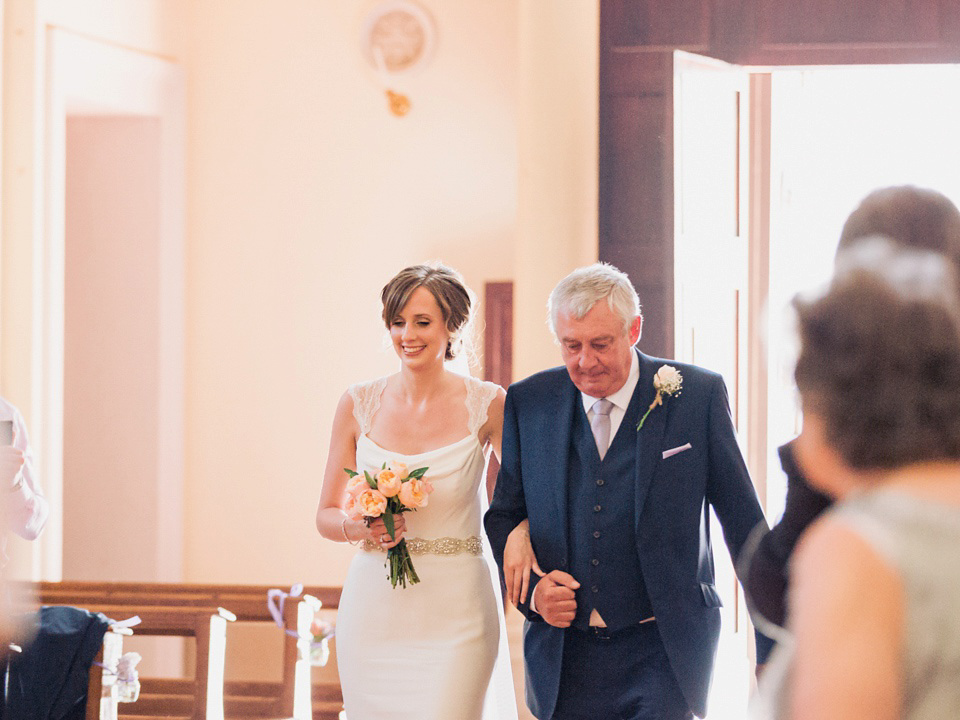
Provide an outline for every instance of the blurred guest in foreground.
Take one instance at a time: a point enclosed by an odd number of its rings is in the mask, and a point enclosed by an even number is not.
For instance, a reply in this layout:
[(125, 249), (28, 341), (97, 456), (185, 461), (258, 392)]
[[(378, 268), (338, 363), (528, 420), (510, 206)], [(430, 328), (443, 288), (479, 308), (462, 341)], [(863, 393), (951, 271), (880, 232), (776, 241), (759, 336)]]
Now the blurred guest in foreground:
[(5, 547), (6, 543), (5, 532), (10, 531), (28, 540), (35, 540), (44, 528), (49, 512), (49, 506), (36, 481), (33, 469), (33, 456), (23, 418), (15, 406), (0, 397), (0, 492), (4, 492), (4, 513), (5, 521), (3, 537), (0, 541), (0, 568), (6, 563)]
[(960, 544), (960, 309), (955, 272), (942, 255), (896, 247), (887, 240), (868, 240), (839, 255), (836, 278), (820, 298), (796, 301), (801, 348), (795, 374), (804, 410), (803, 430), (796, 442), (797, 459), (813, 486), (838, 501), (801, 538), (791, 570), (789, 629), (794, 640), (780, 644), (761, 687), (757, 716), (815, 720), (885, 719), (942, 720), (960, 718), (960, 623), (960, 561), (955, 550)]
[[(0, 396), (0, 515), (3, 519), (3, 526), (0, 530), (0, 582), (4, 581), (3, 569), (7, 562), (6, 547), (7, 532), (13, 532), (28, 540), (35, 540), (43, 530), (49, 513), (49, 506), (34, 477), (31, 449), (24, 420), (19, 410)], [(22, 632), (13, 624), (12, 611), (9, 607), (6, 588), (0, 586), (0, 646), (5, 651), (0, 653), (0, 718), (16, 716), (5, 711), (6, 699), (7, 645), (12, 639), (23, 643)]]
[[(769, 623), (784, 627), (787, 616), (788, 563), (795, 544), (803, 532), (832, 502), (829, 497), (810, 486), (797, 466), (794, 440), (779, 448), (781, 463), (787, 478), (786, 504), (781, 520), (767, 533), (764, 527), (758, 529), (748, 546), (757, 548), (752, 553), (748, 548), (749, 568), (744, 575), (746, 589), (755, 617), (765, 631), (773, 637), (776, 633)], [(869, 194), (846, 220), (839, 240), (838, 253), (868, 236), (882, 235), (903, 246), (929, 250), (942, 254), (960, 273), (960, 212), (949, 199), (937, 191), (909, 186), (896, 186), (879, 189)]]

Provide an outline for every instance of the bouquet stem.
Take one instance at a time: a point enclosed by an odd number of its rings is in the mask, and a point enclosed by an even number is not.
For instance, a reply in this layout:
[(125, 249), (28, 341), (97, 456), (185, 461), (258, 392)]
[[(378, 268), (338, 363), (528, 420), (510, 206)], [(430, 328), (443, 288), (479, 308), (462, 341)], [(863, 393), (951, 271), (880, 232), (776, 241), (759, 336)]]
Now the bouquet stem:
[(387, 557), (388, 577), (394, 589), (399, 584), (405, 588), (408, 581), (411, 585), (421, 582), (414, 568), (410, 553), (404, 538), (397, 545), (387, 551)]

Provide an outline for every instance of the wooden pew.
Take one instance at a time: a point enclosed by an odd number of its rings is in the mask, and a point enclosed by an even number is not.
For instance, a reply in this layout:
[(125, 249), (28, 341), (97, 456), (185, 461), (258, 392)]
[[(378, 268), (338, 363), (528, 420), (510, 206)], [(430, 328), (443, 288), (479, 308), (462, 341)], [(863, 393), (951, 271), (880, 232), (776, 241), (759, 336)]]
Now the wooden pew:
[[(299, 597), (288, 597), (283, 607), (284, 640), (281, 682), (227, 682), (223, 687), (223, 704), (226, 718), (293, 718), (297, 720), (335, 720), (343, 704), (338, 682), (322, 683), (311, 689), (311, 669), (309, 663), (309, 630), (317, 605), (303, 598), (308, 595), (317, 598), (325, 608), (336, 609), (339, 605), (340, 587), (306, 587)], [(124, 583), (65, 581), (22, 584), (21, 590), (33, 592), (42, 604), (65, 604), (99, 610), (102, 606), (127, 609), (124, 617), (109, 616), (119, 620), (139, 612), (139, 607), (202, 608), (222, 607), (234, 615), (239, 622), (274, 622), (267, 606), (267, 594), (276, 586), (218, 584)], [(188, 680), (160, 680), (142, 679), (140, 701), (120, 709), (124, 715), (143, 714), (159, 715), (159, 711), (175, 711), (185, 717), (191, 691)], [(138, 627), (134, 629), (137, 634), (147, 634)]]
[[(115, 675), (104, 668), (115, 667), (122, 654), (123, 636), (133, 634), (129, 629), (111, 627), (105, 632), (101, 646), (94, 659), (89, 672), (84, 720), (115, 720), (118, 716), (118, 691)], [(20, 645), (10, 640), (22, 641), (18, 633), (10, 631), (15, 622), (3, 628), (10, 633), (0, 638), (0, 668), (6, 668), (8, 662), (19, 653), (23, 651)], [(9, 619), (12, 608), (5, 597), (3, 603), (4, 618)], [(19, 615), (24, 609), (24, 604), (17, 608)], [(1, 693), (0, 703), (4, 702)]]
[[(223, 608), (204, 606), (157, 606), (140, 603), (133, 605), (85, 597), (83, 602), (47, 602), (34, 585), (29, 598), (14, 596), (14, 605), (27, 612), (38, 603), (44, 605), (67, 605), (101, 613), (112, 620), (123, 621), (137, 614), (141, 622), (135, 626), (137, 634), (151, 636), (191, 637), (195, 639), (195, 676), (185, 682), (184, 697), (156, 697), (153, 706), (136, 703), (118, 706), (115, 700), (115, 679), (99, 665), (92, 665), (88, 686), (87, 720), (112, 720), (121, 715), (147, 714), (143, 708), (151, 709), (150, 715), (187, 720), (224, 720), (223, 703), (223, 687), (226, 641), (226, 623), (233, 618)], [(119, 655), (119, 645), (113, 637), (121, 634), (108, 632), (104, 638), (106, 644), (99, 654), (104, 664), (111, 664)], [(20, 583), (8, 583), (14, 593), (25, 590)], [(129, 711), (136, 704), (137, 710)]]
[(85, 720), (115, 720), (118, 716), (118, 692), (115, 676), (109, 672), (104, 672), (104, 667), (115, 667), (122, 654), (122, 642), (124, 634), (130, 634), (130, 631), (123, 632), (110, 629), (104, 635), (103, 644), (92, 665), (89, 674)]

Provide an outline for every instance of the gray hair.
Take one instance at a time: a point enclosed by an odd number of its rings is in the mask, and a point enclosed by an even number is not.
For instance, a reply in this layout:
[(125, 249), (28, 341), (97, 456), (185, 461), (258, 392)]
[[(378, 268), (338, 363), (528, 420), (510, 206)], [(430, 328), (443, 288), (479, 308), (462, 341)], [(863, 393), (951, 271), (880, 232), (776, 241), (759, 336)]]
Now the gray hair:
[(621, 318), (625, 335), (629, 332), (630, 327), (636, 317), (641, 316), (639, 298), (627, 275), (608, 263), (599, 262), (592, 265), (576, 269), (559, 282), (551, 293), (547, 302), (548, 324), (556, 339), (557, 335), (556, 327), (559, 311), (565, 311), (578, 320), (582, 319), (599, 300), (606, 299), (611, 310)]

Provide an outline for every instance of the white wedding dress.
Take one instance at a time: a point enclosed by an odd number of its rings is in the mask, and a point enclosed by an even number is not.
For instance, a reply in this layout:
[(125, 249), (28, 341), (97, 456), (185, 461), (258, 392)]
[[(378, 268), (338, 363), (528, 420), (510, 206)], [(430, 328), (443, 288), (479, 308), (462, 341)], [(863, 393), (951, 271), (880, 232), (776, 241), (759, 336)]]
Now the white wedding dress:
[(425, 453), (406, 455), (383, 449), (367, 436), (386, 384), (386, 378), (349, 388), (361, 434), (357, 443), (357, 470), (374, 472), (393, 460), (406, 463), (409, 468), (429, 467), (425, 477), (434, 485), (426, 507), (405, 514), (407, 540), (420, 583), (392, 589), (387, 573), (385, 551), (361, 545), (350, 566), (339, 606), (336, 634), (337, 658), (347, 720), (513, 720), (517, 717), (499, 589), (486, 540), (481, 538), (482, 492), (485, 458), (477, 433), (487, 420), (487, 409), (499, 386), (467, 377), (468, 434), (457, 442)]

